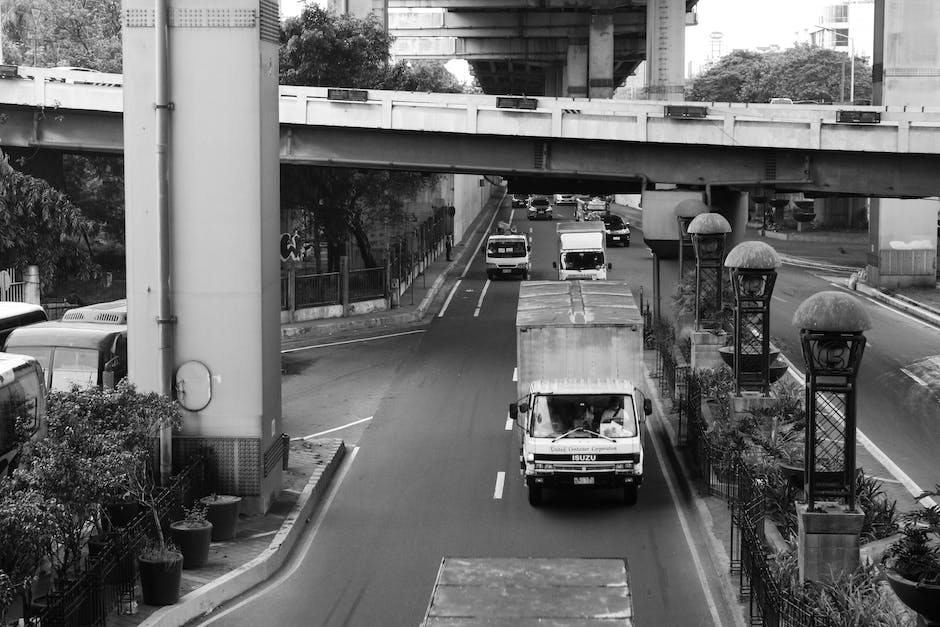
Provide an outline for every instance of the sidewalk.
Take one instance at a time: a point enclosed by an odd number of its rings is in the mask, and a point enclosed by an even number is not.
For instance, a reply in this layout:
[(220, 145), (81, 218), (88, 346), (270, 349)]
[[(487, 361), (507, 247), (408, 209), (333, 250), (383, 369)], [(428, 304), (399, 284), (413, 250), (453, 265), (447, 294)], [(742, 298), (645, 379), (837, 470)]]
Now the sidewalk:
[[(264, 515), (240, 518), (238, 535), (233, 541), (213, 543), (209, 562), (205, 567), (183, 573), (182, 598), (176, 605), (160, 608), (139, 604), (134, 615), (111, 615), (108, 622), (122, 627), (135, 625), (174, 627), (191, 622), (271, 577), (285, 561), (306, 523), (310, 521), (345, 453), (345, 446), (340, 438), (292, 442), (282, 489), (272, 508)], [(493, 198), (468, 229), (464, 239), (454, 246), (450, 263), (440, 253), (402, 295), (399, 308), (355, 316), (282, 325), (282, 348), (287, 349), (332, 341), (364, 334), (374, 334), (422, 324), (446, 295), (443, 288), (447, 278), (459, 275), (475, 253), (481, 238), (502, 199)], [(708, 549), (715, 569), (727, 575), (730, 540), (730, 519), (726, 503), (718, 497), (700, 496), (696, 501), (699, 523), (711, 531), (712, 542)], [(866, 286), (859, 286), (858, 290), (894, 306), (904, 306), (922, 315), (932, 303), (907, 303)], [(677, 415), (658, 401), (662, 418), (675, 452)], [(615, 205), (615, 212), (627, 218), (632, 226), (642, 229), (642, 213), (634, 208)], [(724, 581), (726, 600), (737, 604), (736, 586), (729, 575)], [(860, 451), (859, 464), (871, 469), (870, 460)], [(930, 301), (925, 296), (910, 297)], [(938, 310), (936, 324), (940, 325), (940, 314)], [(872, 474), (887, 476), (876, 470)], [(776, 246), (778, 241), (767, 241)]]

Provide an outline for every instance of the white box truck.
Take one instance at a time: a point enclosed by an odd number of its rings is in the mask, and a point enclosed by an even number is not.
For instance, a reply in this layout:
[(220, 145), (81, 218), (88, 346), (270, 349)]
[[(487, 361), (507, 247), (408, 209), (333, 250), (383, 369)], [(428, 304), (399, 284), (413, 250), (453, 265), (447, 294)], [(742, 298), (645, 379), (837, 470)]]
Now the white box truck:
[(544, 488), (606, 488), (623, 490), (625, 504), (635, 504), (644, 473), (643, 425), (652, 405), (643, 392), (643, 320), (627, 283), (612, 281), (534, 281), (520, 285), (516, 323), (518, 401), (509, 405), (509, 413), (521, 435), (520, 462), (531, 505), (540, 505)]
[(484, 247), (486, 270), (487, 278), (492, 279), (517, 275), (524, 280), (528, 279), (530, 268), (530, 260), (531, 244), (527, 235), (511, 232), (496, 234), (489, 235)]
[(589, 221), (585, 222), (565, 222), (557, 224), (556, 233), (558, 251), (556, 261), (551, 265), (558, 270), (558, 279), (563, 281), (584, 279), (597, 280), (607, 280), (607, 269), (612, 269), (612, 265), (606, 262), (606, 247), (604, 223), (600, 221)]

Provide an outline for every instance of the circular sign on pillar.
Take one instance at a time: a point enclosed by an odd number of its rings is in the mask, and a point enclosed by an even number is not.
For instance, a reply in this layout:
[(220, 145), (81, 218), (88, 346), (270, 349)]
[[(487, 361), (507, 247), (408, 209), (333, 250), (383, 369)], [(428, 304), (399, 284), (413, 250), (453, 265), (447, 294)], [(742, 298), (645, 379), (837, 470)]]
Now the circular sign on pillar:
[(206, 365), (198, 361), (187, 361), (179, 366), (176, 372), (175, 379), (176, 396), (182, 407), (189, 411), (199, 411), (205, 408), (211, 400), (211, 375)]
[(454, 217), (456, 212), (455, 207), (450, 205), (447, 209), (448, 214), (450, 217)]

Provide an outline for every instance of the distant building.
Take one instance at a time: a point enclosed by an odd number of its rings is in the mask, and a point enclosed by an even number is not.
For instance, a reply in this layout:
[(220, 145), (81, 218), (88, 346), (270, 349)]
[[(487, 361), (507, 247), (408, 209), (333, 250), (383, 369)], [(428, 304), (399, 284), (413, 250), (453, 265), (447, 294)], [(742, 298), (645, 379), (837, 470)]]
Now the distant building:
[(850, 54), (854, 45), (854, 54), (858, 57), (865, 57), (871, 60), (873, 53), (874, 27), (874, 0), (844, 0), (838, 3), (826, 6), (815, 24), (807, 28), (808, 42), (824, 48), (837, 50)]

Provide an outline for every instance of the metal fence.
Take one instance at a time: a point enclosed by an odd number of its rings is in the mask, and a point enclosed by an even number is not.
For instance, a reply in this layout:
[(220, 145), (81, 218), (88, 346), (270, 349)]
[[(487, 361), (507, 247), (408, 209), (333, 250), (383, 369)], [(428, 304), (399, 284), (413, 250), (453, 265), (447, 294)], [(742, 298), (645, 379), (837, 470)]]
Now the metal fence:
[[(677, 366), (668, 334), (653, 334), (653, 348), (657, 359), (654, 375), (659, 378), (659, 386), (675, 404), (681, 420), (685, 417), (685, 437), (680, 442), (694, 472), (708, 494), (719, 496), (726, 501), (731, 512), (730, 535), (730, 573), (737, 576), (740, 595), (747, 600), (749, 625), (771, 627), (831, 627), (831, 623), (815, 605), (783, 588), (773, 575), (769, 552), (764, 535), (764, 520), (767, 504), (765, 495), (769, 482), (783, 479), (757, 473), (742, 461), (739, 453), (718, 446), (709, 432), (702, 410), (702, 392), (697, 376), (690, 369)], [(681, 377), (685, 382), (677, 388), (674, 377)]]
[[(151, 538), (155, 537), (154, 519), (150, 510), (143, 509), (128, 526), (120, 528), (108, 536), (108, 541), (91, 550), (82, 570), (74, 580), (55, 586), (46, 597), (43, 606), (27, 608), (27, 624), (60, 627), (102, 626), (107, 624), (108, 615), (115, 611), (130, 610), (135, 600), (135, 592), (137, 583), (136, 556)], [(169, 521), (182, 518), (182, 508), (205, 494), (205, 459), (200, 456), (194, 458), (187, 467), (174, 477), (167, 488), (155, 488), (161, 492), (156, 500), (156, 507), (166, 537)]]

